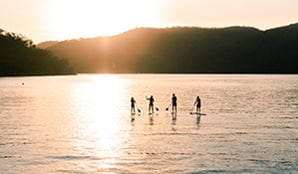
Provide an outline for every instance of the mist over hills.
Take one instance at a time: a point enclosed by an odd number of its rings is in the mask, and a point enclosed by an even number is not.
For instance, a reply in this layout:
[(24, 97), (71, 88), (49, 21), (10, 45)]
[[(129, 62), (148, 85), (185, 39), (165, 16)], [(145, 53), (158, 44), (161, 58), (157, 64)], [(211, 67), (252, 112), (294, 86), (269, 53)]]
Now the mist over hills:
[(38, 48), (45, 49), (54, 45), (58, 43), (58, 41), (45, 41), (47, 42), (43, 42), (38, 44)]
[(100, 72), (109, 73), (298, 73), (298, 24), (294, 24), (264, 31), (254, 28), (246, 27), (208, 28), (186, 27), (178, 27), (162, 29), (150, 28), (140, 28), (131, 30), (115, 36), (84, 39), (70, 40), (59, 42), (55, 42), (41, 43), (39, 46), (51, 51), (58, 56), (67, 59), (77, 72), (86, 73)]

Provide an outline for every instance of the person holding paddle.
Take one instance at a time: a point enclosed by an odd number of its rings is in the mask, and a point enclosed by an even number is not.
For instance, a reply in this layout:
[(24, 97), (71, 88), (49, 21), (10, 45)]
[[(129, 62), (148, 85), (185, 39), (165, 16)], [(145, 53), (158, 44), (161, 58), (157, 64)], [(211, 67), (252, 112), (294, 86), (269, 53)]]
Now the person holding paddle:
[(135, 109), (136, 111), (135, 106), (136, 102), (134, 98), (135, 97), (131, 97), (131, 101), (130, 99), (131, 103), (131, 115), (135, 115), (136, 112)]
[(136, 109), (137, 109), (139, 116), (141, 114), (141, 110), (139, 109), (135, 100), (134, 97), (131, 97), (131, 101), (130, 99), (131, 105), (131, 115), (135, 115), (136, 113)]
[[(154, 112), (154, 99), (152, 95), (148, 98), (146, 99), (149, 100), (149, 111), (148, 109), (149, 113), (149, 114), (153, 114)], [(151, 111), (153, 112), (150, 112)]]
[(172, 113), (177, 113), (177, 97), (175, 96), (175, 92), (172, 96)]
[(194, 104), (195, 106), (196, 104), (196, 112), (199, 113), (201, 112), (201, 100), (199, 96), (198, 95)]

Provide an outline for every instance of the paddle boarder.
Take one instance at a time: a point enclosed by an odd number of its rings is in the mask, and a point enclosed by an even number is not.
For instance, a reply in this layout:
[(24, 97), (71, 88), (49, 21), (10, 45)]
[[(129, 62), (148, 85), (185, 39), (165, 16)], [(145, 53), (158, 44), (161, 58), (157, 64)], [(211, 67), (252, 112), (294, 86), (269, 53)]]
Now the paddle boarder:
[(134, 98), (135, 97), (131, 97), (131, 101), (130, 99), (131, 103), (131, 115), (135, 115), (135, 110), (136, 112), (135, 106), (136, 102)]
[[(149, 113), (150, 114), (154, 113), (154, 99), (152, 95), (148, 98), (146, 99), (149, 100), (149, 111), (148, 109)], [(150, 113), (150, 111), (151, 111), (151, 112)]]
[(175, 94), (175, 92), (172, 96), (172, 113), (177, 113), (177, 98)]
[(194, 107), (196, 104), (196, 112), (199, 113), (201, 112), (201, 100), (199, 96), (198, 95), (194, 104)]

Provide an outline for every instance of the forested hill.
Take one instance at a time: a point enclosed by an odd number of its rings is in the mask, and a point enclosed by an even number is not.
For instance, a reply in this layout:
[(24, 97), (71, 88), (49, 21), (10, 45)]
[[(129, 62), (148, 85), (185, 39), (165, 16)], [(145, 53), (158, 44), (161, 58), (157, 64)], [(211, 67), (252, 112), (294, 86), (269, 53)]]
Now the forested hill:
[(253, 28), (245, 27), (211, 28), (180, 27), (163, 29), (143, 28), (136, 29), (111, 37), (102, 37), (87, 39), (69, 40), (56, 43), (47, 48), (58, 56), (68, 59), (77, 72), (85, 72), (136, 73), (298, 73), (298, 24), (294, 24), (287, 26), (263, 31)]
[(32, 41), (27, 39), (20, 35), (12, 33), (7, 32), (1, 29), (0, 30), (0, 76), (15, 76), (38, 75), (57, 75), (74, 74), (73, 70), (70, 66), (67, 60), (63, 59), (60, 59), (55, 56), (49, 51), (36, 48)]

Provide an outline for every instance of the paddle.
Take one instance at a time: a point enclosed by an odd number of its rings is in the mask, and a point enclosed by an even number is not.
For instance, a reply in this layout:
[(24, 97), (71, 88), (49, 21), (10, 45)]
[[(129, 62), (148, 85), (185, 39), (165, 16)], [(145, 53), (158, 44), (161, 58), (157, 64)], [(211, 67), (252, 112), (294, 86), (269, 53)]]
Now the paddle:
[(170, 106), (171, 106), (171, 104), (164, 110), (168, 111)]
[(136, 103), (136, 107), (139, 114), (141, 113), (141, 111), (137, 105)]
[(190, 112), (190, 114), (193, 112), (194, 108), (194, 106), (192, 106), (192, 107), (189, 112)]

